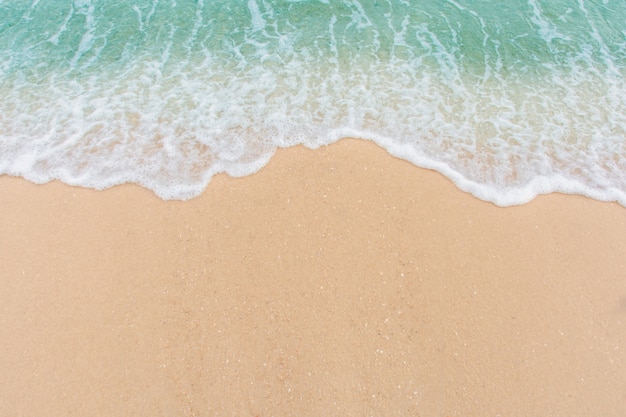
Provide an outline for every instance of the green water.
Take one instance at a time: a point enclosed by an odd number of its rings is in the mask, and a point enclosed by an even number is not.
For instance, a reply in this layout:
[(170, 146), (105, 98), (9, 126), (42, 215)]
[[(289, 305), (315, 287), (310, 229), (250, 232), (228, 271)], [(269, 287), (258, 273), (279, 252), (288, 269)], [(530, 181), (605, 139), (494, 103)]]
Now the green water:
[(375, 141), (395, 155), (449, 176), (459, 187), (489, 201), (505, 205), (522, 203), (541, 193), (556, 191), (578, 193), (626, 204), (626, 91), (624, 80), (626, 61), (626, 9), (620, 1), (304, 1), (153, 1), (113, 2), (85, 1), (0, 1), (0, 132), (0, 171), (42, 183), (54, 178), (82, 186), (104, 188), (123, 182), (138, 182), (165, 198), (190, 198), (201, 192), (216, 172), (245, 175), (259, 170), (277, 148), (299, 144), (317, 147), (350, 135)]

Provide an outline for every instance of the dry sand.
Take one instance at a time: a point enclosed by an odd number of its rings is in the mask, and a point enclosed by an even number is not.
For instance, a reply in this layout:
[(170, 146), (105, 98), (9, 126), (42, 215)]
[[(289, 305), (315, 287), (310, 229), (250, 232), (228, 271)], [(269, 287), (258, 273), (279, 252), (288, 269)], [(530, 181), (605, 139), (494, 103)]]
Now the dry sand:
[(444, 177), (393, 158), (371, 143), (346, 140), (316, 151), (298, 148), (280, 151), (263, 171), (245, 178), (216, 177), (202, 196), (187, 202), (164, 202), (140, 186), (122, 186), (100, 192), (53, 183), (41, 186), (7, 176), (0, 178), (0, 415), (5, 416), (488, 416), (626, 416), (626, 208), (577, 196), (548, 195), (521, 207), (499, 208), (459, 191)]

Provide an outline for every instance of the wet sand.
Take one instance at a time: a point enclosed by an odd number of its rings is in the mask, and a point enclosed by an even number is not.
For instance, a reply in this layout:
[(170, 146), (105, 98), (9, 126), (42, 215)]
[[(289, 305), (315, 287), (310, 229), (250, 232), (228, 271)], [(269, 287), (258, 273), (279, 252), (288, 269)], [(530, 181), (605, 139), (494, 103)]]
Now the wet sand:
[(499, 208), (461, 192), (443, 176), (394, 158), (369, 142), (345, 140), (315, 151), (302, 148), (282, 149), (260, 173), (244, 178), (215, 177), (203, 195), (188, 202), (162, 201), (146, 190), (130, 184), (99, 192), (60, 184), (34, 185), (18, 178), (0, 177), (0, 415), (11, 416), (418, 416), (626, 416), (626, 208), (577, 196), (551, 194), (519, 207)]

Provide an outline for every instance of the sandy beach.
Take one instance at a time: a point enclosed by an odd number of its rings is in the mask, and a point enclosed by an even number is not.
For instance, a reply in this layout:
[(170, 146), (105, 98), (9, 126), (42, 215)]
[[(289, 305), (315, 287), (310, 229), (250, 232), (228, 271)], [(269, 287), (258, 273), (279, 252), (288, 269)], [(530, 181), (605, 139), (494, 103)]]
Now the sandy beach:
[(460, 191), (445, 177), (392, 157), (371, 142), (344, 140), (315, 151), (300, 147), (279, 151), (263, 170), (245, 178), (215, 177), (201, 197), (188, 201), (163, 201), (139, 186), (126, 185), (99, 192), (55, 183), (36, 185), (18, 178), (0, 177), (0, 416), (21, 416), (625, 416), (626, 407), (626, 207), (568, 195), (546, 195), (519, 207), (499, 208)]

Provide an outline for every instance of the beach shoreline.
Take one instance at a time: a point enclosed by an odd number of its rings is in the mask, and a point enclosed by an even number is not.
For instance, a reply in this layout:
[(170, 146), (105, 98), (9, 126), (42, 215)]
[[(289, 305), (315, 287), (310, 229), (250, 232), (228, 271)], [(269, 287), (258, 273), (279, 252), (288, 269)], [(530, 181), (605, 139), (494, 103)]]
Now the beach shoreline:
[(371, 142), (348, 139), (314, 150), (298, 147), (279, 150), (264, 169), (246, 178), (214, 177), (203, 195), (188, 201), (164, 201), (137, 185), (122, 185), (101, 192), (52, 182), (42, 186), (2, 175), (0, 182), (0, 415), (70, 415), (184, 416), (237, 415), (435, 415), (468, 416), (584, 415), (623, 416), (626, 406), (626, 207), (573, 195), (549, 194), (521, 206), (500, 208), (458, 190), (446, 177), (394, 158)]

